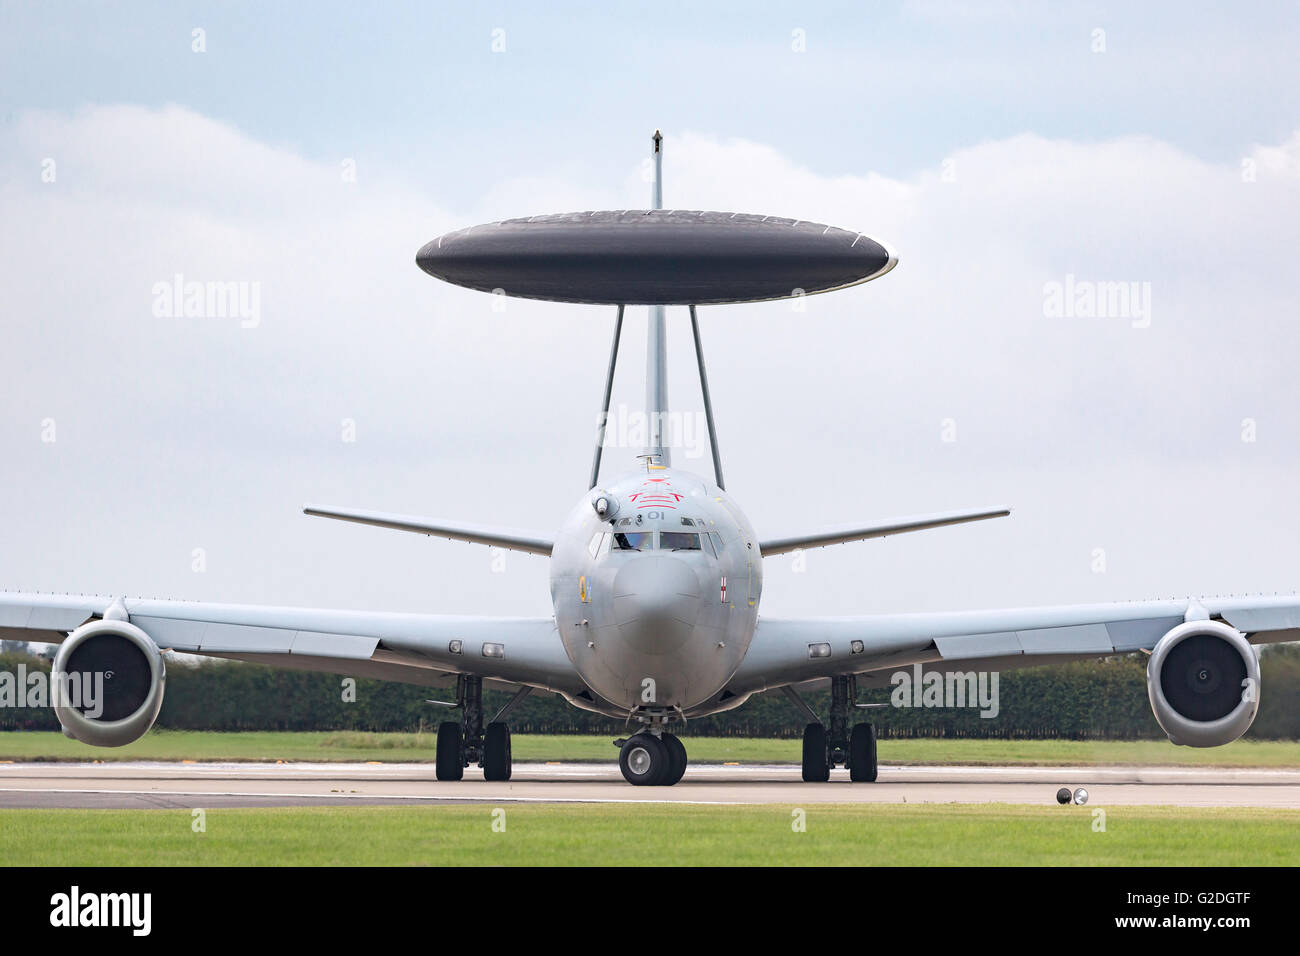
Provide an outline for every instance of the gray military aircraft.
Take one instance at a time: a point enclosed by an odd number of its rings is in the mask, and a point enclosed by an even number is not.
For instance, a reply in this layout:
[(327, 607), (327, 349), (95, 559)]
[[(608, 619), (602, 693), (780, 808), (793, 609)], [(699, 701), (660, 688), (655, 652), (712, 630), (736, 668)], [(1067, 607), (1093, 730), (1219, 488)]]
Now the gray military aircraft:
[[(725, 489), (695, 306), (765, 300), (832, 291), (881, 277), (898, 261), (888, 246), (863, 234), (799, 220), (764, 216), (662, 209), (662, 138), (655, 132), (653, 209), (538, 216), (477, 226), (439, 237), (418, 251), (417, 265), (442, 280), (501, 295), (617, 306), (590, 485), (556, 535), (357, 510), (308, 506), (305, 513), (549, 556), (553, 616), (497, 618), (222, 605), (113, 597), (0, 593), (0, 637), (60, 643), (53, 665), (57, 687), (82, 675), (109, 674), (98, 713), (66, 694), (54, 707), (66, 734), (90, 745), (120, 747), (149, 730), (162, 706), (165, 650), (454, 689), (460, 718), (439, 725), (435, 776), (456, 781), (475, 763), (489, 781), (511, 777), (510, 712), (537, 689), (558, 694), (577, 707), (625, 720), (640, 729), (619, 744), (622, 775), (634, 785), (672, 785), (688, 765), (684, 745), (669, 729), (679, 722), (737, 707), (756, 694), (781, 690), (806, 719), (802, 750), (802, 779), (826, 782), (833, 767), (846, 766), (853, 782), (877, 779), (876, 739), (871, 722), (850, 725), (858, 687), (884, 685), (899, 668), (994, 670), (1139, 651), (1148, 653), (1149, 699), (1158, 722), (1175, 744), (1224, 745), (1245, 733), (1259, 709), (1259, 665), (1255, 644), (1300, 639), (1300, 597), (1190, 599), (1115, 604), (829, 618), (779, 619), (759, 616), (763, 558), (793, 551), (1007, 516), (1001, 507), (859, 523), (782, 538), (762, 538)], [(647, 380), (649, 443), (634, 472), (601, 484), (600, 462), (625, 305), (650, 305)], [(714, 467), (713, 480), (673, 468), (666, 436), (665, 305), (688, 307)], [(513, 698), (485, 721), (483, 687), (514, 689)], [(799, 691), (830, 685), (827, 720), (812, 710)]]

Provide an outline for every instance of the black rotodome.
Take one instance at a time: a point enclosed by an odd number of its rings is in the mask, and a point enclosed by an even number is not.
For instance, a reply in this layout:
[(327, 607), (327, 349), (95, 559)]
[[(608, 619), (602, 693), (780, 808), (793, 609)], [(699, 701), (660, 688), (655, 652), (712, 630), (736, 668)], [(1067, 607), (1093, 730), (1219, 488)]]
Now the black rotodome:
[(527, 298), (567, 302), (617, 304), (711, 304), (768, 300), (827, 291), (862, 282), (886, 272), (895, 261), (886, 246), (859, 233), (807, 221), (749, 214), (671, 210), (628, 210), (569, 213), (507, 220), (448, 233), (427, 243), (417, 254), (417, 265), (431, 276), (472, 289)]

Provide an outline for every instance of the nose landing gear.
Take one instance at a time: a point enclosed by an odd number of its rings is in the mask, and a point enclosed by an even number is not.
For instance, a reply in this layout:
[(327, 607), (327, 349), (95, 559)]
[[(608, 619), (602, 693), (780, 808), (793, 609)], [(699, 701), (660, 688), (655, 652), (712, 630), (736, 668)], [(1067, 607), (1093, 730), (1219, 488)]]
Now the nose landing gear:
[(657, 734), (650, 731), (641, 731), (621, 743), (619, 762), (621, 772), (627, 782), (639, 786), (671, 786), (681, 780), (687, 765), (687, 754), (684, 746), (675, 735), (665, 732)]

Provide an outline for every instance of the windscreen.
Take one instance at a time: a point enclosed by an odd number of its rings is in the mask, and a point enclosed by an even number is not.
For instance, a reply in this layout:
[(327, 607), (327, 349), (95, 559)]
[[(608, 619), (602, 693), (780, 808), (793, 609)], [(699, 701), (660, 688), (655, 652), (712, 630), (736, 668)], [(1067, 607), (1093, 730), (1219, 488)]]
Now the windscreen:
[(635, 551), (648, 550), (652, 547), (653, 532), (615, 532), (613, 548), (619, 550)]
[(680, 532), (662, 532), (660, 538), (660, 549), (679, 551), (684, 550), (701, 550), (700, 535), (696, 533)]

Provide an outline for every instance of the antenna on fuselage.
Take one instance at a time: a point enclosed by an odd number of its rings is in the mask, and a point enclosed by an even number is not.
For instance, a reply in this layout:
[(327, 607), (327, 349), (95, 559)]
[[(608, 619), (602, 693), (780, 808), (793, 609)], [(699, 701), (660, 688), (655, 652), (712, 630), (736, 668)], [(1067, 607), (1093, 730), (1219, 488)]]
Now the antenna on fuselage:
[(602, 410), (598, 422), (597, 439), (590, 481), (589, 490), (594, 489), (598, 481), (607, 421), (619, 347), (624, 313), (624, 305), (618, 305), (612, 343), (603, 398)]
[(697, 315), (695, 305), (690, 305), (689, 311), (698, 366), (705, 415), (715, 473), (715, 481), (718, 488), (725, 490), (721, 468), (720, 457), (704, 359)]

